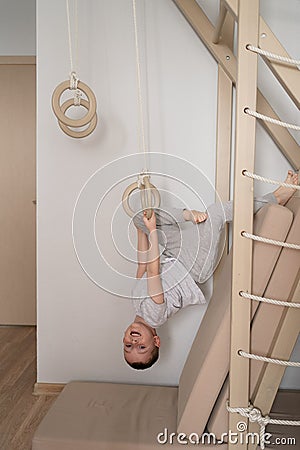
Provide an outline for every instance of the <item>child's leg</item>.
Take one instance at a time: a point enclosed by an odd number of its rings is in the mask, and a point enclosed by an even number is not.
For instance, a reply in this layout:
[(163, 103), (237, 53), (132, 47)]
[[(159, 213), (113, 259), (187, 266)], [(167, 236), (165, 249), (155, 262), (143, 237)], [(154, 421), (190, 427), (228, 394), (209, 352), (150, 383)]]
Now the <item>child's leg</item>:
[[(226, 222), (232, 222), (233, 214), (233, 201), (228, 201), (223, 203), (216, 203), (209, 206), (207, 211), (211, 218), (211, 220), (217, 220), (222, 227)], [(262, 196), (254, 198), (254, 214), (260, 209), (267, 204), (278, 204), (277, 200), (274, 193), (269, 193)]]
[[(207, 210), (208, 218), (206, 222), (198, 225), (200, 233), (201, 247), (192, 270), (191, 274), (195, 280), (201, 283), (205, 282), (213, 273), (218, 261), (221, 232), (226, 222), (231, 222), (233, 213), (233, 202), (231, 201), (221, 203), (216, 203), (209, 206)], [(273, 203), (277, 204), (277, 200), (273, 193), (271, 193), (254, 199), (254, 212), (257, 212), (260, 208), (269, 203)]]
[[(274, 195), (279, 205), (285, 205), (292, 196), (296, 190), (291, 186), (289, 187), (285, 186), (281, 186), (274, 191)], [(296, 186), (299, 184), (299, 180), (298, 173), (291, 170), (289, 170), (287, 176), (285, 180), (285, 183)]]
[[(292, 187), (281, 186), (274, 191), (274, 192), (266, 194), (262, 196), (254, 198), (254, 213), (258, 212), (257, 211), (268, 203), (273, 204), (285, 205), (287, 201), (291, 198), (295, 191)], [(210, 208), (212, 209), (212, 216), (216, 216), (220, 222), (231, 222), (233, 214), (233, 207), (232, 202), (226, 202), (221, 206), (216, 206), (212, 205)], [(297, 186), (299, 181), (298, 177), (298, 173), (294, 173), (293, 171), (289, 170), (286, 178), (284, 183)]]
[(254, 200), (254, 213), (255, 213), (260, 209), (267, 204), (278, 204), (277, 200), (273, 192), (264, 195), (260, 197), (255, 197)]

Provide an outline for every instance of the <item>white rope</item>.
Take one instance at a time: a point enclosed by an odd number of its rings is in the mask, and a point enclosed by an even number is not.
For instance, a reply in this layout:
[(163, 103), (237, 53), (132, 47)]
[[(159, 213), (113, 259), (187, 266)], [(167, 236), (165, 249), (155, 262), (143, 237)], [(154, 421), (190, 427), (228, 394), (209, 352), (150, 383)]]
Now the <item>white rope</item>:
[(245, 108), (244, 111), (247, 114), (251, 116), (255, 117), (264, 121), (268, 122), (287, 128), (293, 129), (297, 131), (300, 131), (300, 126), (292, 124), (287, 123), (270, 117), (268, 116), (266, 116), (255, 111), (250, 110), (249, 108)]
[(248, 407), (230, 407), (228, 401), (227, 402), (226, 407), (229, 413), (238, 413), (244, 417), (248, 418), (250, 422), (254, 423), (255, 422), (259, 423), (260, 429), (260, 449), (264, 450), (265, 446), (265, 429), (268, 424), (282, 425), (295, 426), (300, 426), (300, 421), (276, 419), (273, 419), (268, 416), (263, 416), (260, 410), (252, 405)]
[(247, 293), (247, 292), (242, 291), (238, 294), (243, 297), (249, 299), (250, 299), (261, 302), (278, 305), (279, 306), (289, 307), (300, 308), (300, 303), (292, 302), (277, 300), (269, 298), (262, 297)]
[(70, 11), (69, 0), (66, 0), (67, 19), (68, 27), (68, 32), (69, 50), (71, 73), (72, 75), (73, 71), (76, 75), (76, 71), (78, 64), (78, 11), (77, 0), (74, 0), (74, 26), (75, 30), (74, 31), (75, 37), (74, 42), (75, 52), (75, 62), (73, 57), (72, 40), (71, 24), (70, 15)]
[(75, 62), (73, 57), (72, 40), (71, 22), (70, 15), (70, 9), (69, 0), (66, 0), (67, 21), (68, 27), (68, 38), (69, 46), (70, 66), (71, 69), (70, 74), (70, 89), (74, 91), (74, 106), (80, 106), (82, 94), (78, 87), (79, 78), (78, 77), (76, 71), (78, 64), (78, 7), (77, 0), (74, 0), (74, 31), (75, 39), (74, 37), (75, 57)]
[(74, 90), (78, 88), (79, 77), (78, 79), (76, 72), (72, 71), (70, 74), (70, 89), (73, 89)]
[(300, 250), (300, 244), (296, 244), (279, 241), (267, 238), (249, 233), (243, 231), (241, 234), (242, 234), (242, 236), (253, 240), (269, 244), (293, 249)]
[(70, 89), (74, 91), (74, 106), (80, 106), (81, 103), (82, 93), (78, 87), (79, 78), (77, 76), (76, 72), (71, 72), (70, 75)]
[(250, 172), (246, 170), (243, 170), (242, 174), (245, 176), (261, 181), (272, 184), (290, 188), (298, 190), (300, 190), (300, 186), (275, 180), (270, 179)]
[(243, 357), (255, 360), (263, 361), (264, 362), (271, 363), (284, 366), (296, 367), (300, 367), (300, 362), (298, 362), (283, 360), (271, 358), (266, 357), (250, 353), (248, 353), (242, 350), (238, 350), (238, 354)]
[(300, 60), (295, 59), (283, 56), (276, 54), (270, 52), (254, 46), (253, 46), (249, 44), (245, 47), (249, 50), (255, 52), (259, 54), (267, 57), (274, 60), (292, 65), (294, 65), (298, 67), (299, 70), (300, 66)]
[(141, 83), (141, 77), (140, 56), (138, 38), (137, 21), (136, 4), (136, 0), (132, 0), (134, 27), (135, 45), (136, 65), (137, 83), (138, 97), (139, 117), (140, 129), (139, 136), (141, 140), (141, 146), (144, 153), (144, 163), (145, 167), (144, 171), (146, 172), (148, 167), (147, 160), (147, 151), (145, 135), (144, 117), (143, 108), (143, 103)]

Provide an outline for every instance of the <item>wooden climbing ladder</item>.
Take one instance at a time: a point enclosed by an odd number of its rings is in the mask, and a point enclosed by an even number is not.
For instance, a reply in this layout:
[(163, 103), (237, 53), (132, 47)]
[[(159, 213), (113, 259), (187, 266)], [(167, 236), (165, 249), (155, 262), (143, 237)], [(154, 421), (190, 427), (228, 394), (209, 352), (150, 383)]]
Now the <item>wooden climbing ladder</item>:
[[(269, 413), (284, 372), (285, 367), (267, 363), (255, 397), (250, 399), (249, 388), (250, 368), (249, 359), (241, 356), (238, 351), (250, 352), (251, 302), (241, 298), (240, 292), (251, 292), (252, 282), (252, 240), (242, 236), (243, 229), (252, 234), (253, 220), (253, 180), (244, 176), (244, 169), (253, 174), (254, 168), (256, 119), (245, 113), (246, 108), (281, 121), (266, 99), (257, 88), (257, 53), (247, 49), (247, 44), (289, 58), (288, 54), (274, 34), (259, 14), (259, 0), (220, 0), (219, 17), (215, 28), (210, 22), (196, 0), (173, 0), (218, 63), (217, 157), (216, 188), (223, 200), (229, 199), (232, 101), (232, 87), (236, 85), (236, 100), (234, 202), (233, 252), (231, 328), (230, 387), (229, 404), (231, 408), (248, 408), (250, 400), (263, 416)], [(289, 357), (299, 334), (300, 324), (300, 309), (286, 308), (272, 348), (271, 357), (284, 359)], [(263, 56), (265, 62), (293, 102), (299, 108), (300, 98), (299, 68), (279, 62)], [(300, 157), (299, 146), (288, 129), (263, 120), (262, 125), (295, 170), (300, 169)], [(230, 413), (228, 429), (234, 432), (239, 431), (238, 423), (242, 421), (246, 423), (247, 428), (245, 432), (259, 433), (260, 425), (256, 422), (251, 422), (237, 413)], [(243, 442), (228, 443), (229, 450), (254, 450), (257, 446), (248, 442), (245, 438)], [(233, 32), (235, 20), (238, 25), (238, 34), (237, 59), (233, 53)], [(298, 303), (300, 296), (300, 283), (298, 275), (298, 282), (294, 287), (291, 302)], [(219, 172), (218, 167), (223, 167)]]

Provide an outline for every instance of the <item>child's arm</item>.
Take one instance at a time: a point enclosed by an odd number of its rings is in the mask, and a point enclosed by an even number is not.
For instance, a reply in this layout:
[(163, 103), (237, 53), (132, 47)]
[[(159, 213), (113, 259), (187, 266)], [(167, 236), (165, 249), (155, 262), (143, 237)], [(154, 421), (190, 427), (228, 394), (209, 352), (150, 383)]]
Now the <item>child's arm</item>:
[(155, 303), (160, 304), (164, 303), (164, 297), (162, 285), (160, 275), (160, 261), (158, 239), (157, 231), (156, 226), (156, 217), (154, 212), (149, 220), (144, 213), (144, 222), (146, 226), (150, 233), (149, 236), (149, 246), (147, 262), (147, 279), (148, 293), (149, 295)]
[(136, 276), (136, 278), (142, 278), (147, 269), (147, 254), (149, 247), (149, 243), (147, 235), (141, 230), (142, 229), (137, 228), (137, 239), (138, 245), (137, 243), (138, 251), (138, 266)]

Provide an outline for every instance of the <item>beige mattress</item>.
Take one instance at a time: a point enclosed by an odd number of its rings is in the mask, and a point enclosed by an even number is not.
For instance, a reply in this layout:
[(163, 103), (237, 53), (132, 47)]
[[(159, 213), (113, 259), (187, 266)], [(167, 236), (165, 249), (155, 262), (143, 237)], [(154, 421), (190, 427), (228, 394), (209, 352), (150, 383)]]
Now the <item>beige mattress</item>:
[[(184, 441), (194, 432), (199, 436), (203, 433), (215, 402), (214, 412), (209, 422), (210, 430), (216, 433), (227, 431), (227, 415), (224, 409), (222, 397), (227, 397), (226, 384), (218, 400), (217, 399), (228, 372), (229, 350), (231, 262), (231, 256), (227, 255), (221, 263), (220, 272), (213, 295), (188, 357), (180, 379), (179, 387), (165, 387), (86, 382), (71, 382), (65, 388), (44, 418), (34, 436), (32, 450), (140, 450), (167, 447), (179, 450), (186, 444), (177, 442), (176, 431), (186, 433), (177, 437)], [(299, 253), (264, 244), (254, 243), (254, 280), (253, 291), (257, 294), (277, 297), (283, 293), (282, 299), (287, 299), (295, 276), (295, 270), (289, 269), (294, 265), (299, 268)], [(283, 240), (287, 237), (292, 242), (297, 242), (300, 216), (299, 209), (300, 199), (296, 199), (289, 204), (290, 209), (275, 205), (269, 205), (257, 213), (255, 220), (255, 233), (278, 240)], [(282, 308), (274, 307), (274, 313), (270, 314), (269, 305), (260, 305), (256, 312), (253, 307), (253, 350), (264, 353), (268, 351), (268, 341), (276, 328)], [(259, 373), (258, 365), (252, 375), (252, 390), (256, 384)], [(215, 444), (208, 446), (212, 450), (227, 448), (226, 444)], [(167, 442), (163, 445), (156, 440), (159, 433), (162, 441), (167, 437)], [(208, 445), (196, 445), (197, 448), (205, 449)], [(265, 319), (270, 321), (266, 333)], [(292, 227), (293, 213), (297, 216)], [(261, 340), (262, 329), (264, 334)]]
[[(177, 387), (164, 387), (88, 382), (71, 382), (63, 390), (38, 428), (33, 439), (32, 450), (147, 450), (169, 447), (177, 450), (182, 449), (184, 444), (177, 443), (170, 434), (176, 432), (177, 402)], [(216, 445), (209, 445), (210, 450), (226, 449), (227, 445)], [(207, 448), (206, 444), (195, 446), (202, 449)], [(157, 441), (157, 437), (161, 432), (160, 443)], [(181, 436), (180, 440), (186, 440), (185, 436)], [(163, 444), (166, 439), (168, 443)]]

